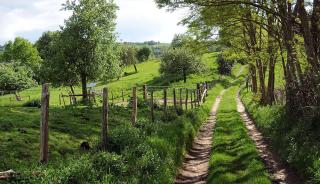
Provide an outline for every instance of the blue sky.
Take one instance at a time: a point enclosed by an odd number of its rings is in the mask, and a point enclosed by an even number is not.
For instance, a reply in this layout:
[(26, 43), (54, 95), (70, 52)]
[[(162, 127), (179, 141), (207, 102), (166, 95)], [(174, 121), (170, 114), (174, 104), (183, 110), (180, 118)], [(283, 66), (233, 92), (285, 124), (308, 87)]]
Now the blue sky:
[[(170, 42), (175, 34), (185, 32), (186, 28), (176, 24), (185, 16), (186, 12), (184, 11), (179, 11), (171, 13), (166, 11), (165, 9), (158, 9), (153, 0), (115, 0), (120, 9), (117, 13), (118, 17), (117, 22), (117, 31), (119, 35), (119, 40), (124, 41), (138, 42), (150, 40), (165, 42)], [(61, 5), (66, 0), (9, 0), (0, 0), (0, 44), (3, 44), (9, 40), (13, 39), (17, 36), (21, 36), (28, 39), (33, 42), (38, 39), (44, 31), (52, 30), (58, 30), (60, 25), (62, 25), (64, 21), (71, 13), (60, 11)]]

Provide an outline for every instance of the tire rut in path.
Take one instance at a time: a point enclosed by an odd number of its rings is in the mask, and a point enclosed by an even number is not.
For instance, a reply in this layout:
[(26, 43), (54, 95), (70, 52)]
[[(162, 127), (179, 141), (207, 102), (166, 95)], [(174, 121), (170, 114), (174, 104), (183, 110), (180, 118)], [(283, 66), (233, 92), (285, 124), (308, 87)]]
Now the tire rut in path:
[(213, 131), (216, 121), (216, 113), (222, 97), (224, 90), (220, 94), (216, 99), (206, 123), (201, 127), (196, 138), (195, 138), (191, 148), (186, 155), (181, 168), (179, 170), (175, 180), (175, 184), (197, 184), (206, 183), (209, 167), (209, 163), (212, 146)]
[(247, 129), (248, 129), (248, 133), (250, 137), (254, 142), (256, 146), (259, 155), (263, 161), (265, 165), (273, 183), (278, 184), (300, 184), (304, 183), (294, 172), (281, 163), (279, 158), (275, 154), (270, 151), (268, 143), (267, 143), (263, 137), (262, 133), (256, 128), (255, 124), (248, 114), (247, 113), (243, 104), (240, 98), (240, 94), (238, 93), (236, 98), (237, 104), (237, 110), (240, 114), (242, 119), (245, 124)]

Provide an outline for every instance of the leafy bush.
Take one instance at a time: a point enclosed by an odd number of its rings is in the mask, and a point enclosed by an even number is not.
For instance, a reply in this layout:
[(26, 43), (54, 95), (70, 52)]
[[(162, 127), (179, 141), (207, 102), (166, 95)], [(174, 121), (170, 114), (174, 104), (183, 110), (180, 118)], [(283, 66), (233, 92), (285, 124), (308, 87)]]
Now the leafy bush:
[(224, 58), (222, 54), (219, 54), (216, 61), (218, 64), (218, 72), (223, 75), (231, 75), (232, 67), (233, 66), (233, 62), (229, 61), (228, 61)]
[(9, 90), (7, 91), (14, 90), (19, 90), (29, 88), (35, 85), (35, 82), (30, 75), (30, 72), (26, 67), (22, 66), (17, 66), (14, 64), (1, 64), (0, 62), (0, 90)]
[(101, 177), (100, 178), (104, 176), (107, 173), (113, 175), (121, 176), (125, 174), (127, 171), (127, 167), (125, 163), (125, 161), (121, 155), (119, 155), (112, 153), (103, 152), (99, 152), (99, 153), (94, 154), (92, 160), (93, 167), (97, 170), (97, 174)]
[(39, 99), (35, 99), (37, 100), (31, 100), (26, 102), (21, 106), (26, 107), (36, 107), (40, 108), (41, 107), (41, 103)]
[(151, 53), (151, 49), (147, 47), (145, 47), (141, 48), (141, 49), (137, 51), (136, 55), (138, 60), (141, 62), (148, 60)]
[(175, 109), (171, 107), (169, 107), (166, 112), (167, 113), (165, 113), (161, 116), (161, 120), (165, 122), (171, 122), (177, 119), (178, 117), (177, 113)]

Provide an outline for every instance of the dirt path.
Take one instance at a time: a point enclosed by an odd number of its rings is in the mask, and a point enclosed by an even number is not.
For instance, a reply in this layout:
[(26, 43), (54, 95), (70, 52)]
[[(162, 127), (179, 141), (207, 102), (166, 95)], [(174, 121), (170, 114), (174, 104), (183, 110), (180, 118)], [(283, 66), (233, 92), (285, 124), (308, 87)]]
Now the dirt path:
[(237, 98), (237, 109), (248, 130), (248, 133), (252, 140), (254, 141), (258, 151), (259, 156), (261, 157), (268, 171), (273, 182), (273, 183), (280, 184), (302, 184), (303, 182), (295, 173), (282, 164), (281, 163), (279, 158), (269, 150), (269, 146), (268, 144), (263, 137), (263, 135), (259, 132), (254, 123), (247, 113), (238, 93)]
[(175, 180), (175, 184), (195, 184), (206, 183), (207, 175), (208, 177), (209, 162), (212, 145), (213, 130), (216, 122), (216, 113), (222, 97), (224, 91), (222, 91), (219, 97), (217, 97), (215, 102), (210, 112), (210, 116), (205, 124), (201, 127), (199, 132), (193, 143), (192, 148), (188, 152), (181, 167)]

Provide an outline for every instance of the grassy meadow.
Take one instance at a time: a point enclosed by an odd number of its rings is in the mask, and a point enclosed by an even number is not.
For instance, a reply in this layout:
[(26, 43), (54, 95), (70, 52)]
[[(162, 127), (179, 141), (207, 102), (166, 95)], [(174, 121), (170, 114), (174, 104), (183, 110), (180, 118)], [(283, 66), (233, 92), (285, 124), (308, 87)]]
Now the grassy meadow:
[[(130, 123), (131, 109), (126, 106), (111, 105), (109, 125), (109, 152), (99, 152), (100, 127), (102, 114), (100, 105), (94, 106), (68, 106), (64, 107), (59, 105), (59, 94), (68, 88), (51, 88), (49, 128), (49, 164), (43, 167), (38, 163), (39, 155), (39, 128), (40, 112), (37, 107), (24, 107), (22, 103), (13, 103), (8, 100), (8, 96), (0, 97), (3, 105), (0, 109), (0, 159), (0, 170), (12, 169), (22, 174), (13, 182), (40, 183), (150, 183), (172, 183), (178, 167), (182, 161), (184, 153), (191, 144), (198, 129), (208, 116), (209, 111), (215, 98), (224, 87), (218, 83), (209, 93), (208, 99), (204, 105), (199, 108), (182, 112), (178, 115), (171, 109), (165, 115), (160, 106), (155, 109), (156, 118), (155, 123), (150, 123), (149, 112), (146, 103), (140, 100), (138, 104), (138, 123), (134, 128)], [(133, 67), (125, 68), (129, 75), (106, 84), (99, 83), (96, 89), (101, 89), (106, 86), (111, 90), (116, 89), (123, 89), (130, 91), (131, 87), (145, 84), (152, 85), (185, 86), (195, 87), (197, 82), (215, 80), (219, 78), (216, 71), (217, 66), (214, 61), (215, 54), (208, 54), (203, 57), (203, 61), (207, 66), (207, 70), (200, 75), (190, 75), (186, 85), (181, 81), (172, 82), (166, 81), (159, 75), (158, 71), (160, 62), (154, 60), (137, 65), (139, 73), (132, 73)], [(39, 99), (40, 93), (40, 86), (21, 92), (21, 96), (30, 95), (32, 99)], [(79, 147), (83, 141), (88, 141), (92, 149), (86, 153), (80, 152)], [(139, 93), (140, 99), (143, 94)]]

